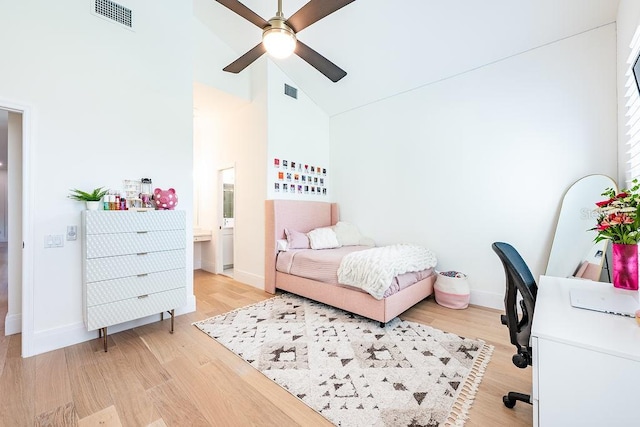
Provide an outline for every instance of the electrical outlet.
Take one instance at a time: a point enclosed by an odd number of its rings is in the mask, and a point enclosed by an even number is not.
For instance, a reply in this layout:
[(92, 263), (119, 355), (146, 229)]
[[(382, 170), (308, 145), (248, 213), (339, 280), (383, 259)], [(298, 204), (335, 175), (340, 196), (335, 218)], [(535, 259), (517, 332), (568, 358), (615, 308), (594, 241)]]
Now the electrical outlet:
[(72, 241), (77, 239), (77, 226), (73, 225), (71, 226), (67, 226), (67, 230), (66, 239), (68, 241)]

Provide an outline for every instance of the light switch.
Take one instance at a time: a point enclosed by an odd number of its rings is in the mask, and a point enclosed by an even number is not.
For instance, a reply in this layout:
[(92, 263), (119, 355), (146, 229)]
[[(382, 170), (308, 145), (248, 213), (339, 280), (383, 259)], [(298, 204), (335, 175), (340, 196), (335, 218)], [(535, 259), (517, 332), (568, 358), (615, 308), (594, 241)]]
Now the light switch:
[(44, 247), (46, 248), (63, 247), (64, 245), (64, 240), (63, 235), (46, 235), (44, 239)]

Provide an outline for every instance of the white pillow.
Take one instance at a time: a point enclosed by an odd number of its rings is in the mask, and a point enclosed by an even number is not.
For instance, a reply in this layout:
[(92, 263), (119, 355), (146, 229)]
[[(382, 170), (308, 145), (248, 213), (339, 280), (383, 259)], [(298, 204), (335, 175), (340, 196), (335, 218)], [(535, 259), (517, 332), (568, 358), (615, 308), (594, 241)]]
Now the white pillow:
[(307, 233), (310, 243), (311, 249), (323, 249), (336, 248), (341, 246), (337, 239), (336, 234), (332, 228), (328, 227), (324, 227), (315, 229)]
[(360, 241), (363, 237), (360, 232), (356, 226), (350, 223), (339, 221), (333, 228), (336, 235), (338, 241), (341, 246), (359, 245)]
[(278, 239), (276, 242), (277, 251), (287, 251), (288, 249), (288, 241), (285, 239)]
[(358, 244), (359, 245), (364, 246), (375, 247), (375, 242), (372, 238), (366, 237), (363, 236), (360, 240)]

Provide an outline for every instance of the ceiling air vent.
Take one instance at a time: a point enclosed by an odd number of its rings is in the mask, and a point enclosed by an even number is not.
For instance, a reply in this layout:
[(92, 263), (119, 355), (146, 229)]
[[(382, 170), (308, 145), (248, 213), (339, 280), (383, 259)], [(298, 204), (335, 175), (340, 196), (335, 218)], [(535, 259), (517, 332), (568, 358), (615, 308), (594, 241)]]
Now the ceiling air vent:
[(285, 83), (284, 86), (284, 91), (285, 95), (287, 95), (295, 99), (297, 99), (297, 89)]
[(98, 16), (103, 17), (120, 24), (130, 29), (133, 29), (132, 18), (132, 10), (110, 0), (92, 0), (93, 5), (92, 12)]

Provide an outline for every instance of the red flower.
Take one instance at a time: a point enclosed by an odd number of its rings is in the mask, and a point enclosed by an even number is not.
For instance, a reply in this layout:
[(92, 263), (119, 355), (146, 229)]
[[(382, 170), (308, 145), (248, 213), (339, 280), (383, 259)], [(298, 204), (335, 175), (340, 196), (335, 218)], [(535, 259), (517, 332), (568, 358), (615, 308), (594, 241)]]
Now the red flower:
[(625, 213), (619, 213), (617, 214), (610, 214), (608, 218), (607, 222), (609, 225), (630, 224), (631, 224), (635, 221)]
[(624, 192), (622, 192), (618, 194), (614, 197), (617, 199), (624, 198), (628, 196), (628, 193)]

